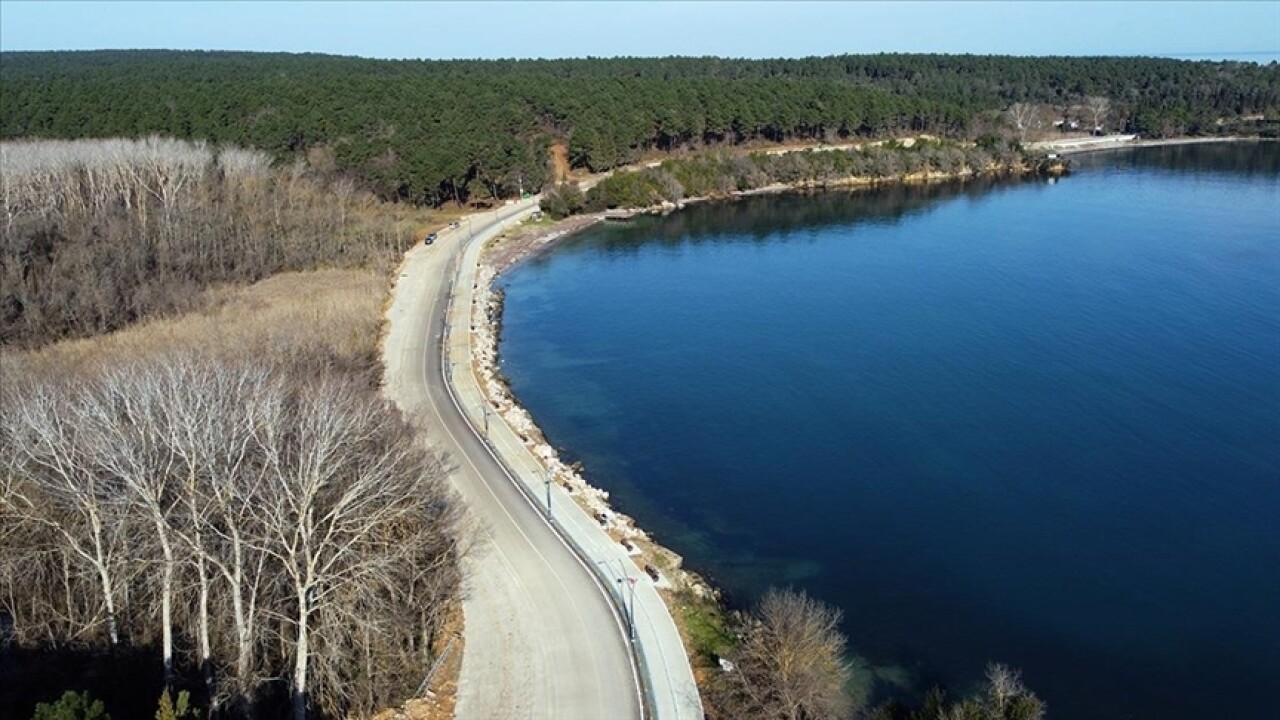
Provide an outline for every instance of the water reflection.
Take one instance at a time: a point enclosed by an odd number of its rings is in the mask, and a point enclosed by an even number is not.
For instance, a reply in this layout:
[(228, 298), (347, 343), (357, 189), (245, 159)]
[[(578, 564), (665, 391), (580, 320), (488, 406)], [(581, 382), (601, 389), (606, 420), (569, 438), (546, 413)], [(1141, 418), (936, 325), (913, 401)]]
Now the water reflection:
[(1280, 173), (1280, 142), (1268, 141), (1254, 141), (1235, 143), (1210, 143), (1130, 149), (1092, 153), (1073, 157), (1072, 162), (1077, 169), (1083, 171), (1101, 168), (1117, 168), (1139, 170), (1162, 170), (1177, 174), (1227, 174), (1241, 176), (1274, 176)]
[(943, 182), (919, 185), (765, 195), (695, 204), (682, 211), (663, 216), (642, 216), (623, 223), (612, 223), (594, 228), (569, 244), (578, 247), (589, 245), (602, 254), (626, 253), (647, 245), (673, 246), (691, 244), (796, 239), (806, 231), (838, 224), (894, 225), (909, 217), (934, 210), (946, 203), (964, 199), (979, 200), (996, 190), (1030, 186), (1049, 187), (1045, 181), (983, 178), (962, 182)]
[(591, 229), (576, 242), (508, 276), (507, 331), (502, 350), (513, 387), (555, 444), (566, 444), (626, 512), (744, 602), (766, 586), (795, 584), (844, 609), (851, 647), (869, 658), (859, 677), (885, 695), (942, 681), (963, 692), (990, 659), (1018, 665), (1058, 718), (1252, 717), (1280, 664), (1275, 615), (1280, 589), (1262, 569), (1280, 563), (1275, 432), (1280, 384), (1274, 361), (1277, 344), (1277, 146), (1258, 144), (1132, 150), (1082, 157), (1079, 172), (1051, 188), (1042, 182), (984, 182), (751, 198)]

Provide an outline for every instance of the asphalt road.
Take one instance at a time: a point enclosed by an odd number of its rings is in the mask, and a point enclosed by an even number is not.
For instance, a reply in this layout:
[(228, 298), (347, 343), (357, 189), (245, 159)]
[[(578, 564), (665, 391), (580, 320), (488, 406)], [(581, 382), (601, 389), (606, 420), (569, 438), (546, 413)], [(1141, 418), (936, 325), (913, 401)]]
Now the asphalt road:
[(469, 233), (481, 236), (496, 232), (500, 213), (509, 216), (525, 207), (519, 204), (464, 221), (460, 229), (443, 233), (433, 246), (418, 246), (406, 256), (389, 311), (390, 327), (384, 343), (387, 393), (424, 433), (429, 444), (443, 451), (452, 464), (450, 478), (478, 526), (477, 540), (464, 559), (466, 643), (461, 672), (456, 717), (462, 720), (542, 719), (623, 720), (641, 717), (637, 672), (625, 641), (624, 621), (616, 615), (603, 588), (519, 490), (462, 415), (443, 379), (441, 363), (445, 316), (454, 265)]

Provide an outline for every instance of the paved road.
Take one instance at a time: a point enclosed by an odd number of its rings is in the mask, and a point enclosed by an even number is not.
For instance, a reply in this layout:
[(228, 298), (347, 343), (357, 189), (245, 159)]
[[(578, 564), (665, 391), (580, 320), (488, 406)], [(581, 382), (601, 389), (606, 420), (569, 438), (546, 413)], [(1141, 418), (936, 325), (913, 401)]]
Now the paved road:
[(627, 720), (640, 717), (639, 677), (626, 644), (623, 620), (614, 612), (601, 585), (523, 495), (463, 417), (442, 377), (441, 357), (445, 312), (455, 263), (471, 230), (479, 244), (497, 231), (499, 222), (528, 208), (527, 203), (472, 217), (458, 230), (445, 232), (433, 246), (419, 246), (407, 254), (389, 312), (390, 327), (384, 345), (387, 393), (453, 464), (450, 478), (480, 526), (479, 539), (464, 561), (466, 638), (456, 717), (462, 720), (542, 719)]
[[(469, 369), (471, 332), (459, 332), (448, 335), (448, 355), (453, 369), (451, 386), (456, 399), (474, 427), (488, 427), (486, 433), (490, 448), (498, 454), (511, 479), (541, 508), (547, 509), (558, 530), (590, 564), (633, 620), (634, 643), (651, 717), (660, 720), (702, 720), (702, 708), (692, 670), (678, 630), (655, 582), (638, 567), (621, 544), (613, 540), (587, 512), (560, 486), (547, 483), (546, 468), (520, 436), (498, 416), (485, 416), (487, 404), (475, 375)], [(474, 241), (465, 248), (454, 290), (455, 294), (448, 321), (452, 327), (468, 327), (476, 272), (483, 245)]]

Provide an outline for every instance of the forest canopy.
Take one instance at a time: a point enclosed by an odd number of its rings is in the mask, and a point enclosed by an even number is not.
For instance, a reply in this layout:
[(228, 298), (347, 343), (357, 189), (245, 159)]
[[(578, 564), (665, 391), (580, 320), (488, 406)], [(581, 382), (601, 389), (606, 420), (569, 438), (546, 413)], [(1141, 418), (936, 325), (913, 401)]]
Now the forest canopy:
[(142, 137), (151, 134), (258, 148), (278, 158), (303, 155), (319, 167), (355, 177), (384, 198), (431, 204), (488, 200), (539, 189), (550, 178), (549, 147), (562, 143), (571, 166), (598, 171), (628, 163), (647, 153), (747, 142), (826, 141), (926, 133), (954, 139), (972, 139), (1008, 131), (1007, 109), (1018, 103), (1064, 119), (1091, 97), (1107, 100), (1105, 129), (1155, 136), (1212, 134), (1270, 127), (1280, 113), (1280, 66), (1237, 62), (1193, 62), (1168, 59), (965, 56), (881, 54), (766, 60), (736, 60), (706, 57), (464, 61), (378, 60), (309, 54), (170, 51), (0, 53), (0, 138)]

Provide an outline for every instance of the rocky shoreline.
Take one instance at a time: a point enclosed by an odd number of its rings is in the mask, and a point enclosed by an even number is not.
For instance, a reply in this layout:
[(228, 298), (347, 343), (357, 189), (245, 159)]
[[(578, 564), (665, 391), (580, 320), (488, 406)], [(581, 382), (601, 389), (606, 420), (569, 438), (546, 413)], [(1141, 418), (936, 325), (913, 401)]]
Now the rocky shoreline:
[[(589, 514), (600, 522), (611, 537), (620, 542), (637, 561), (638, 569), (650, 563), (661, 569), (669, 591), (688, 590), (700, 599), (718, 602), (722, 593), (698, 574), (682, 567), (683, 559), (678, 553), (657, 543), (634, 519), (610, 506), (609, 492), (591, 485), (581, 463), (567, 463), (547, 439), (530, 414), (517, 400), (500, 368), (499, 350), (505, 294), (496, 284), (502, 274), (544, 252), (590, 226), (608, 220), (623, 220), (642, 214), (665, 214), (680, 210), (691, 204), (769, 194), (869, 189), (892, 185), (964, 181), (989, 174), (967, 170), (957, 173), (919, 173), (891, 178), (850, 177), (821, 182), (779, 183), (760, 188), (692, 198), (645, 207), (572, 216), (531, 230), (505, 232), (483, 248), (477, 271), (472, 308), (472, 366), (488, 401), (549, 471), (555, 481)], [(1053, 175), (1067, 172), (1066, 164), (1055, 167)], [(679, 617), (678, 608), (671, 606), (673, 616)], [(1030, 168), (1013, 176), (1030, 174)], [(671, 595), (667, 595), (668, 605), (673, 605)]]
[[(611, 507), (608, 492), (589, 484), (581, 463), (567, 463), (549, 442), (528, 411), (518, 403), (499, 367), (498, 344), (500, 339), (504, 293), (494, 285), (500, 274), (570, 234), (601, 220), (603, 216), (571, 218), (542, 229), (510, 238), (502, 235), (482, 252), (476, 279), (472, 308), (472, 367), (491, 406), (521, 438), (529, 449), (551, 473), (551, 477), (591, 516), (597, 519), (610, 536), (624, 546), (637, 561), (638, 571), (649, 563), (660, 569), (663, 579), (657, 582), (659, 589), (686, 590), (703, 599), (717, 598), (720, 594), (700, 576), (682, 568), (683, 559), (679, 554), (659, 544), (630, 517)], [(512, 244), (497, 251), (506, 241)]]

